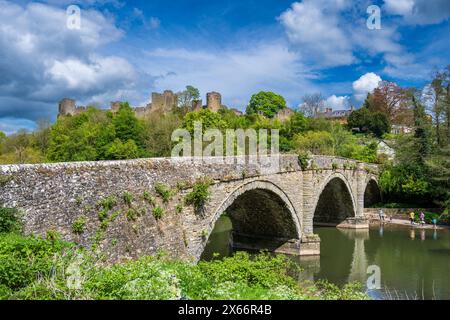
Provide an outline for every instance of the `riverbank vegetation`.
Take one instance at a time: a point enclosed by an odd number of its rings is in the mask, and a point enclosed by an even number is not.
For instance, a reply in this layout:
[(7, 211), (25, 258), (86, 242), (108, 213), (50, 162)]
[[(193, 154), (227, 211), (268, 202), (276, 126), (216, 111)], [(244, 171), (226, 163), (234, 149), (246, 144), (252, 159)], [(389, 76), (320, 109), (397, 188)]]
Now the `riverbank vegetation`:
[(251, 256), (247, 253), (239, 252), (232, 257), (207, 262), (203, 260), (197, 264), (172, 259), (162, 253), (153, 257), (143, 257), (135, 261), (128, 261), (112, 265), (105, 265), (102, 255), (90, 249), (79, 247), (75, 244), (62, 241), (56, 232), (49, 232), (45, 238), (35, 237), (26, 237), (20, 234), (20, 219), (15, 210), (2, 208), (0, 214), (0, 299), (31, 299), (35, 300), (96, 299), (106, 300), (115, 299), (142, 299), (146, 300), (175, 299), (193, 299), (197, 300), (212, 299), (341, 299), (368, 299), (367, 295), (361, 291), (361, 286), (355, 283), (340, 288), (326, 282), (297, 282), (298, 277), (301, 272), (293, 261), (281, 255), (274, 256), (266, 253)]

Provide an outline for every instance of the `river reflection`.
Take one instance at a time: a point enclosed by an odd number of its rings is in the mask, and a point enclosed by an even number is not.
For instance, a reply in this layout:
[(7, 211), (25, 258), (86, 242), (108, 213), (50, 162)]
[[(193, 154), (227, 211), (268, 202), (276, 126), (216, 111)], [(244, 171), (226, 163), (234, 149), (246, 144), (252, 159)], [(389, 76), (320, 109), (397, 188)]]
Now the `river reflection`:
[[(339, 285), (354, 281), (359, 281), (365, 285), (368, 277), (367, 268), (372, 265), (380, 266), (382, 290), (368, 290), (369, 295), (377, 299), (450, 299), (450, 232), (446, 230), (415, 229), (408, 226), (384, 225), (372, 225), (370, 230), (352, 230), (320, 227), (313, 230), (321, 237), (321, 257), (293, 257), (304, 270), (299, 281), (324, 279)], [(211, 237), (202, 259), (211, 260), (214, 252), (219, 252), (224, 257), (233, 253), (229, 245), (231, 230), (231, 224), (227, 218), (220, 219)]]

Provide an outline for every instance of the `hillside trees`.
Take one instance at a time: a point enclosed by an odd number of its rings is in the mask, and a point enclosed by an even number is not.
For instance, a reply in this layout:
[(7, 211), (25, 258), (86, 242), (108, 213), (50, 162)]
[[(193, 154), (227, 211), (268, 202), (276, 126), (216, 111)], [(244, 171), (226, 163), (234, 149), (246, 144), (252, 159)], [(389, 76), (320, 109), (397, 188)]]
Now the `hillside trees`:
[(116, 114), (91, 108), (82, 114), (60, 118), (51, 129), (49, 145), (47, 157), (51, 161), (87, 161), (113, 159), (121, 159), (134, 158), (146, 155), (143, 124), (136, 118), (131, 108), (127, 103), (123, 103)]
[(198, 100), (200, 97), (200, 93), (198, 89), (190, 85), (188, 85), (185, 90), (177, 93), (177, 97), (178, 99), (177, 104), (179, 108), (182, 108), (187, 110), (191, 109), (193, 102)]
[(286, 101), (282, 96), (272, 92), (266, 92), (262, 91), (258, 93), (253, 95), (252, 96), (249, 103), (247, 107), (247, 114), (259, 114), (264, 116), (268, 118), (272, 118), (282, 109), (286, 108)]
[(377, 111), (372, 111), (367, 107), (363, 106), (363, 107), (356, 111), (352, 112), (348, 118), (348, 125), (349, 129), (358, 128), (360, 132), (371, 133), (380, 138), (386, 133), (390, 132), (391, 128), (391, 125), (387, 115), (381, 112)]

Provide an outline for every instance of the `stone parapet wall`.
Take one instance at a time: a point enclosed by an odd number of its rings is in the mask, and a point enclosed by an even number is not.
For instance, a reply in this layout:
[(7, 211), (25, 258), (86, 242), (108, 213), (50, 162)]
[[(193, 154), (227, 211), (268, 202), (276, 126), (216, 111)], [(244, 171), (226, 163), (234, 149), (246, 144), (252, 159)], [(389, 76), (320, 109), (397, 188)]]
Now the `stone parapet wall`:
[[(215, 157), (194, 161), (188, 158), (160, 158), (117, 161), (83, 162), (0, 166), (0, 206), (19, 208), (24, 213), (25, 233), (45, 236), (48, 231), (56, 231), (66, 240), (89, 246), (96, 244), (114, 261), (135, 258), (144, 255), (150, 255), (162, 250), (175, 257), (194, 260), (199, 259), (217, 219), (240, 198), (242, 205), (250, 206), (253, 200), (248, 198), (244, 201), (241, 195), (251, 192), (255, 204), (282, 204), (284, 216), (264, 215), (273, 220), (254, 223), (255, 228), (270, 230), (266, 224), (277, 224), (290, 230), (290, 244), (300, 242), (300, 254), (317, 254), (320, 247), (320, 239), (313, 237), (313, 216), (321, 190), (332, 179), (337, 178), (343, 181), (353, 199), (349, 205), (354, 207), (357, 215), (362, 184), (373, 178), (373, 174), (366, 172), (361, 164), (351, 160), (314, 156), (315, 167), (302, 172), (296, 154), (279, 156), (279, 168), (271, 172), (268, 159), (259, 163), (248, 161), (248, 157), (221, 158)], [(206, 177), (211, 180), (210, 195), (201, 213), (197, 212), (193, 206), (185, 203), (186, 195), (190, 193), (196, 180)], [(156, 184), (164, 184), (172, 189), (172, 198), (165, 202), (155, 191)], [(102, 202), (109, 197), (114, 197), (115, 202), (104, 218)], [(83, 232), (77, 234), (73, 229), (74, 223), (82, 217), (86, 222)], [(332, 168), (333, 161), (340, 163), (354, 163), (357, 169)], [(164, 210), (163, 218), (157, 219), (152, 213), (157, 206)], [(129, 204), (124, 199), (126, 194), (133, 198)], [(291, 219), (293, 225), (286, 227), (286, 219)], [(293, 250), (299, 247), (287, 245)], [(258, 212), (265, 213), (262, 206)], [(241, 214), (235, 216), (245, 219)], [(154, 198), (151, 202), (149, 196)]]

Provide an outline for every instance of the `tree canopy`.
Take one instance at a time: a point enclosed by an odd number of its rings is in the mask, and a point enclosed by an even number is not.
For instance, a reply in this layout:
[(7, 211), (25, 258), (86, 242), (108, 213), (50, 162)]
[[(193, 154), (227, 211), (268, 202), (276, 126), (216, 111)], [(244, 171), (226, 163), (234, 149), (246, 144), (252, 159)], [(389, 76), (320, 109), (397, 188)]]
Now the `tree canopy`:
[(282, 96), (272, 92), (266, 92), (262, 91), (258, 93), (253, 95), (252, 96), (249, 103), (247, 107), (247, 114), (259, 114), (264, 116), (268, 118), (272, 118), (282, 109), (286, 108), (286, 101)]

